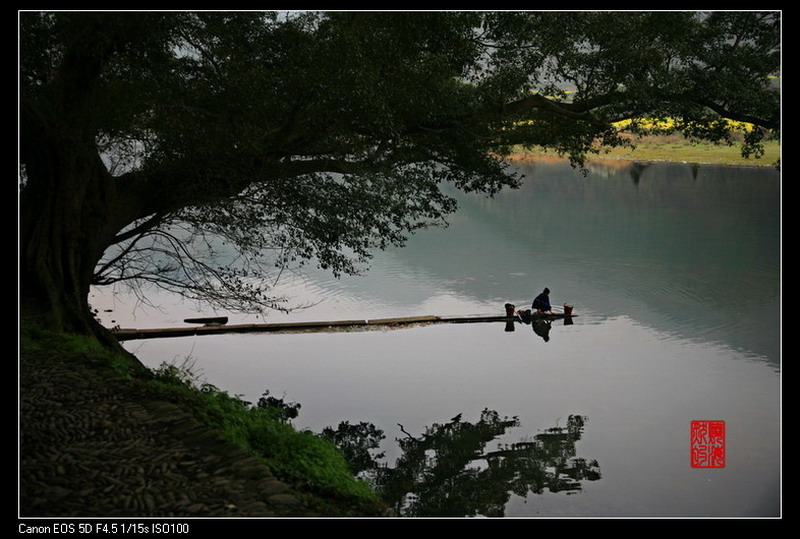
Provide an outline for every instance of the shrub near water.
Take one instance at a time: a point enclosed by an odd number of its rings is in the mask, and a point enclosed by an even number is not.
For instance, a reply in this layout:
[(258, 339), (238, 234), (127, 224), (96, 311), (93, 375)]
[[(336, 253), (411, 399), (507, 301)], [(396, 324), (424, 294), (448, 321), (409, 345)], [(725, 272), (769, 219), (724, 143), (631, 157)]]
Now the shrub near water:
[(188, 407), (197, 419), (239, 446), (260, 456), (278, 478), (316, 496), (338, 500), (348, 499), (351, 507), (370, 506), (376, 511), (378, 497), (367, 484), (356, 479), (339, 450), (328, 441), (309, 431), (297, 431), (287, 420), (287, 410), (297, 410), (290, 405), (275, 406), (283, 401), (272, 398), (261, 400), (262, 406), (254, 406), (238, 397), (232, 396), (210, 384), (198, 382), (187, 369), (166, 364), (154, 372), (153, 388), (173, 400), (177, 400)]

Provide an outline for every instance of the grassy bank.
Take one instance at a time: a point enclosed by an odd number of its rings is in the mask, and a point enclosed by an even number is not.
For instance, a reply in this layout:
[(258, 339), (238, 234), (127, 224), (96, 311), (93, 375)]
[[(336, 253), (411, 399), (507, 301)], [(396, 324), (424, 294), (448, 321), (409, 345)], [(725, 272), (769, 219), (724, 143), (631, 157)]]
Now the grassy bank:
[[(655, 161), (740, 166), (764, 166), (775, 167), (780, 158), (780, 141), (769, 141), (764, 144), (765, 154), (759, 158), (746, 158), (742, 156), (738, 145), (714, 144), (705, 142), (695, 143), (678, 134), (674, 135), (652, 135), (631, 139), (634, 148), (626, 147), (611, 148), (589, 158), (592, 159), (615, 159), (651, 162)], [(520, 150), (513, 155), (512, 159), (522, 160), (543, 155), (554, 155), (543, 150), (532, 149), (528, 150)]]
[(299, 492), (304, 494), (303, 502), (324, 514), (361, 516), (378, 514), (382, 508), (378, 497), (367, 484), (355, 478), (341, 452), (332, 444), (313, 432), (296, 430), (287, 420), (280, 408), (254, 405), (228, 393), (208, 383), (195, 379), (190, 370), (172, 366), (163, 366), (151, 373), (146, 382), (147, 390), (153, 397), (171, 401), (190, 411), (195, 418), (208, 427), (222, 434), (224, 438), (262, 459), (276, 477), (291, 485)]
[[(274, 476), (291, 488), (295, 496), (313, 514), (333, 516), (362, 516), (383, 514), (384, 506), (375, 492), (365, 483), (355, 478), (342, 454), (333, 444), (314, 433), (295, 429), (280, 410), (273, 407), (254, 405), (194, 378), (189, 370), (173, 367), (163, 367), (157, 370), (148, 369), (127, 353), (109, 351), (92, 339), (49, 332), (23, 323), (20, 334), (21, 355), (36, 353), (40, 357), (66, 358), (78, 373), (88, 368), (93, 373), (101, 373), (104, 379), (123, 380), (143, 402), (169, 402), (190, 415), (198, 422), (222, 436), (225, 440), (248, 452), (266, 465)], [(152, 455), (155, 462), (161, 455)]]

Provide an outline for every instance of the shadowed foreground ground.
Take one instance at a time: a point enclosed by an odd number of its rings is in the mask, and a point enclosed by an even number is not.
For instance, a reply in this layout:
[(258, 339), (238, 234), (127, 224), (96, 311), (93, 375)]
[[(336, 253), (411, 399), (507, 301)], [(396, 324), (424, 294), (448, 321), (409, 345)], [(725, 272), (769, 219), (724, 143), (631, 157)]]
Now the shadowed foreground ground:
[(107, 367), (96, 364), (87, 356), (23, 351), (20, 357), (19, 517), (104, 517), (179, 516), (184, 517), (315, 516), (289, 487), (275, 478), (263, 463), (208, 430), (171, 403), (146, 400), (138, 390), (136, 383), (120, 378)]

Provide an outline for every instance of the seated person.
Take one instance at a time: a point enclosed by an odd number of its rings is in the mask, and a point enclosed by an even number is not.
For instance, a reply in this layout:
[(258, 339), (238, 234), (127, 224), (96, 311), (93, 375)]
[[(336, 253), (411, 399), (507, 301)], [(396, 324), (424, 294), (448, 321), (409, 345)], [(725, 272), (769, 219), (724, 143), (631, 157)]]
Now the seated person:
[(540, 294), (533, 300), (532, 307), (538, 314), (547, 313), (551, 313), (551, 307), (549, 297), (550, 290), (546, 287), (543, 292)]

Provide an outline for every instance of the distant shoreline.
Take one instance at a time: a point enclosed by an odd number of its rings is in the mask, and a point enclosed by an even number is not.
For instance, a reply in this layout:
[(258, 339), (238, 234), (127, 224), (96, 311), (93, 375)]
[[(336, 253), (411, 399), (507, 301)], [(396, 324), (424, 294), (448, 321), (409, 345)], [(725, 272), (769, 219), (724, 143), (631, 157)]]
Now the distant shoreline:
[[(613, 156), (594, 155), (586, 158), (587, 163), (600, 163), (619, 162), (621, 167), (634, 162), (645, 163), (669, 163), (693, 165), (704, 165), (761, 168), (767, 167), (774, 168), (778, 167), (778, 163), (765, 161), (764, 158), (758, 159), (750, 159), (749, 162), (715, 162), (695, 161), (676, 159), (662, 159), (627, 156), (623, 157), (617, 156)], [(569, 157), (548, 153), (524, 152), (520, 152), (505, 156), (505, 160), (516, 163), (535, 162), (567, 162)]]
[[(693, 143), (674, 136), (651, 136), (636, 141), (636, 148), (614, 148), (595, 154), (587, 155), (586, 162), (610, 161), (629, 162), (655, 162), (726, 166), (755, 167), (777, 167), (780, 159), (780, 141), (768, 141), (765, 145), (765, 154), (759, 158), (745, 158), (741, 155), (739, 146), (716, 145), (708, 143)], [(539, 150), (522, 150), (509, 154), (506, 159), (512, 162), (539, 161), (566, 161), (568, 158), (551, 151)]]

